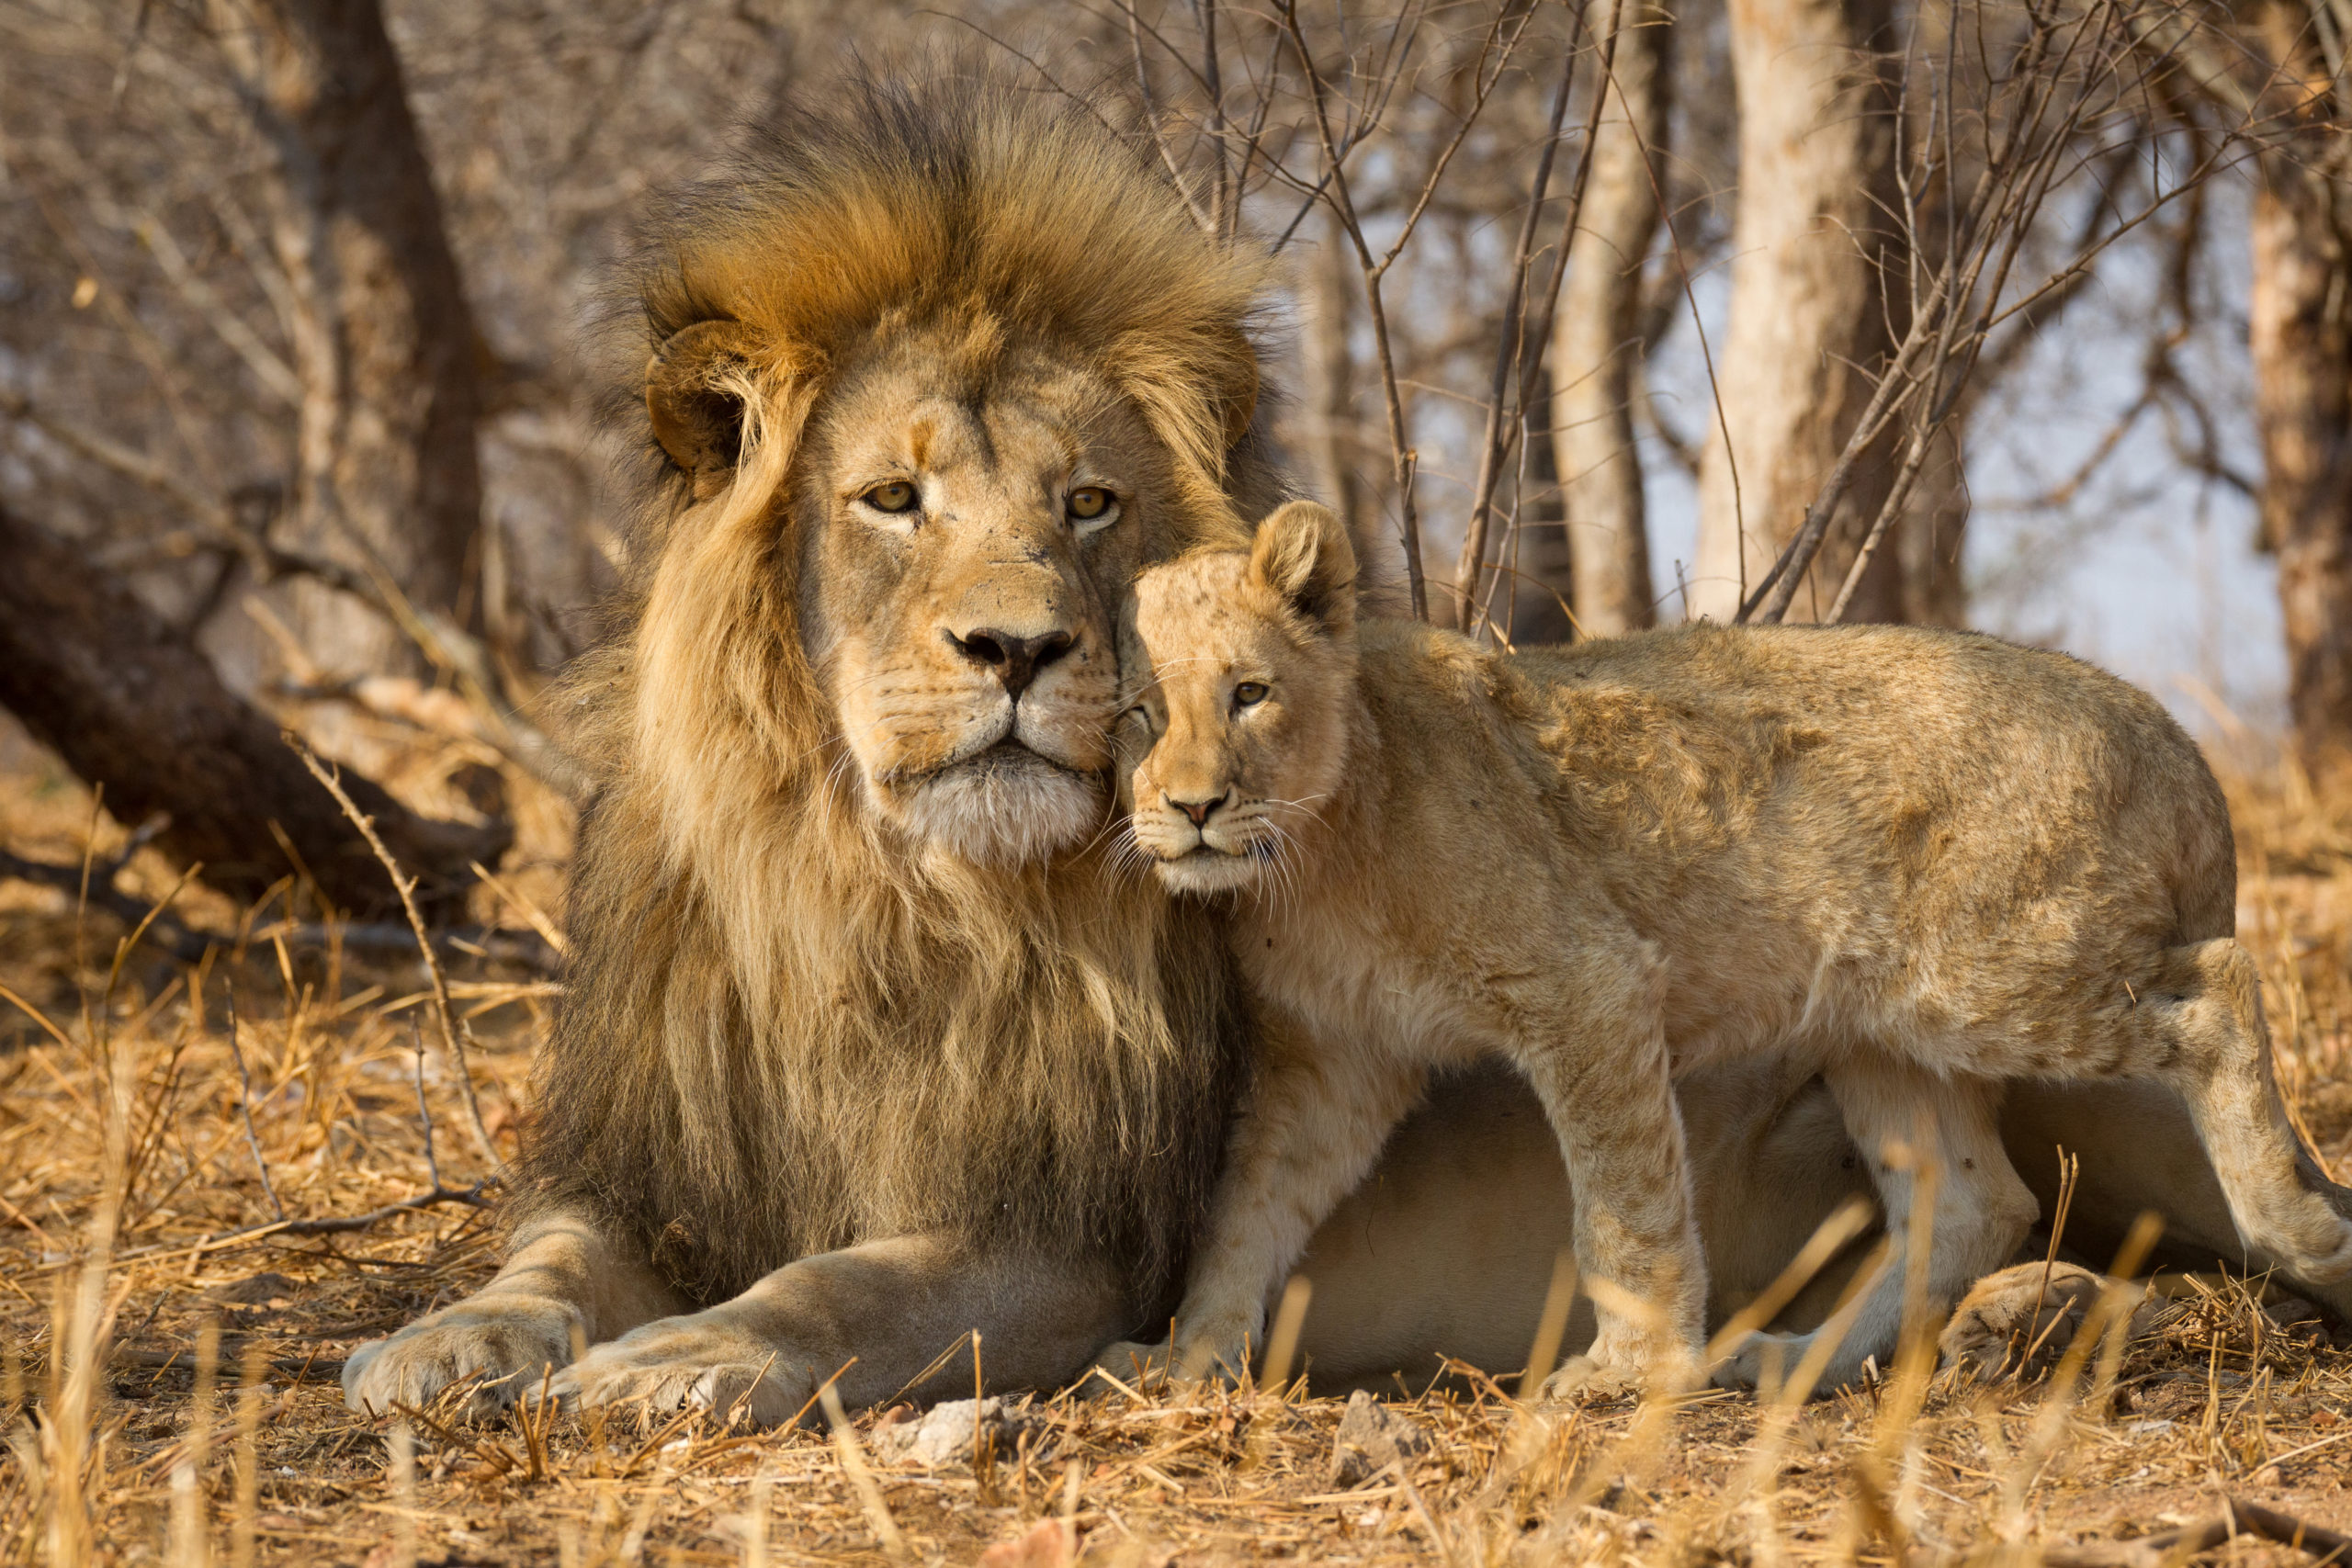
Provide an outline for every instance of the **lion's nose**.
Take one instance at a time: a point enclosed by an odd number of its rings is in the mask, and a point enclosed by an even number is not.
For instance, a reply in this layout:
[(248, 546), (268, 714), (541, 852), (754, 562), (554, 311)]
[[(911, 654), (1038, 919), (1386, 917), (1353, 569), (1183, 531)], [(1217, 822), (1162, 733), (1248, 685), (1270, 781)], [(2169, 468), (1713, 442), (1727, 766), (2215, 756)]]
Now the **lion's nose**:
[(1227, 799), (1227, 795), (1223, 794), (1212, 799), (1194, 802), (1180, 801), (1169, 796), (1163, 796), (1168, 805), (1182, 812), (1197, 827), (1204, 826), (1206, 819)]
[(1068, 631), (1057, 630), (1038, 636), (1023, 637), (990, 627), (981, 627), (959, 636), (952, 632), (945, 633), (948, 642), (966, 659), (992, 670), (1010, 696), (1017, 699), (1034, 681), (1037, 672), (1064, 656), (1074, 645), (1075, 638)]

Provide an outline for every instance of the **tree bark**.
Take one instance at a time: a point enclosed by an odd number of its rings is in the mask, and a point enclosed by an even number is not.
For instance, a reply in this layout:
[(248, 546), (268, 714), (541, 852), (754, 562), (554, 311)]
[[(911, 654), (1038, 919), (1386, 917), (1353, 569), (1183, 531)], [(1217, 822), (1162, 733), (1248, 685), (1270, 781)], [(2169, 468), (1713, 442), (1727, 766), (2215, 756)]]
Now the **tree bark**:
[(1367, 541), (1364, 530), (1372, 525), (1364, 485), (1359, 474), (1354, 366), (1351, 344), (1360, 276), (1347, 237), (1335, 218), (1324, 215), (1322, 241), (1315, 246), (1306, 270), (1306, 319), (1303, 334), (1304, 432), (1309, 471), (1318, 495), (1343, 522), (1363, 559)]
[[(474, 599), (481, 491), (476, 439), (481, 407), (477, 337), (428, 164), (378, 0), (252, 0), (222, 35), (248, 77), (255, 117), (277, 151), (288, 195), (273, 239), (299, 300), (295, 360), (303, 389), (297, 508), (311, 544), (359, 565), (379, 567), (409, 598), (479, 627), (481, 607)], [(392, 628), (354, 622), (345, 604), (305, 616), (312, 653), (327, 664), (374, 668), (409, 657)]]
[(2310, 14), (2301, 6), (2273, 3), (2257, 13), (2262, 51), (2278, 67), (2266, 99), (2295, 130), (2265, 152), (2255, 202), (2249, 321), (2257, 429), (2265, 468), (2259, 503), (2263, 542), (2276, 552), (2289, 664), (2289, 706), (2297, 750), (2314, 773), (2352, 768), (2352, 156), (2327, 118), (2329, 74), (2312, 39)]
[[(1514, 521), (1504, 548), (1503, 566), (1509, 572), (1509, 599), (1504, 631), (1514, 646), (1566, 643), (1577, 636), (1572, 614), (1577, 572), (1568, 549), (1564, 493), (1556, 463), (1555, 444), (1545, 435), (1555, 427), (1554, 394), (1541, 386), (1527, 413), (1521, 451), (1523, 467), (1514, 491)], [(1547, 356), (1546, 381), (1553, 371)]]
[(1617, 37), (1609, 104), (1600, 122), (1549, 357), (1554, 457), (1562, 483), (1566, 532), (1543, 529), (1531, 538), (1525, 570), (1553, 586), (1569, 588), (1577, 624), (1583, 636), (1610, 637), (1655, 624), (1642, 466), (1635, 443), (1632, 404), (1644, 353), (1642, 271), (1659, 223), (1672, 81), (1670, 17), (1656, 6), (1627, 6)]
[[(329, 903), (348, 910), (374, 910), (393, 901), (389, 877), (340, 809), (280, 739), (280, 726), (226, 690), (203, 657), (117, 580), (88, 565), (82, 550), (0, 510), (0, 702), (82, 778), (104, 786), (106, 806), (120, 820), (136, 823), (162, 811), (171, 819), (155, 842), (181, 863), (201, 861), (205, 882), (242, 900), (256, 899), (285, 874), (308, 874)], [(424, 893), (464, 886), (470, 861), (493, 862), (510, 841), (507, 830), (418, 818), (364, 778), (347, 777), (346, 787), (407, 873), (423, 877)]]
[[(1730, 323), (1716, 371), (1723, 408), (1702, 461), (1698, 560), (1690, 591), (1693, 613), (1728, 622), (1795, 531), (1871, 396), (1870, 378), (1899, 331), (1882, 283), (1904, 276), (1902, 239), (1890, 231), (1897, 103), (1880, 60), (1892, 24), (1890, 0), (1728, 0), (1730, 43), (1739, 109), (1739, 186), (1733, 243)], [(1865, 459), (1788, 615), (1794, 621), (1826, 613), (1893, 478), (1884, 454)], [(1846, 618), (1895, 620), (1903, 615), (1899, 548), (1876, 551)]]
[(1913, 624), (1961, 629), (1967, 626), (1967, 604), (1962, 554), (1971, 503), (1962, 446), (1974, 398), (1965, 389), (1949, 425), (1935, 439), (1887, 542), (1901, 551), (1902, 619)]

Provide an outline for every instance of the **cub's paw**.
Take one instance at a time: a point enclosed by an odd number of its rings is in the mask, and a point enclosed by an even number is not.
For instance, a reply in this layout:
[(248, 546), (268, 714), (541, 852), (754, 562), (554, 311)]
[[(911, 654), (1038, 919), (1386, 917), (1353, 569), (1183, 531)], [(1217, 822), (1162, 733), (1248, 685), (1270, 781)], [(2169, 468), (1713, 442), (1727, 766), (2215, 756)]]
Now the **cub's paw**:
[(1682, 1345), (1646, 1339), (1636, 1341), (1637, 1349), (1614, 1348), (1597, 1342), (1588, 1352), (1571, 1357), (1544, 1382), (1542, 1398), (1552, 1401), (1598, 1402), (1634, 1396), (1672, 1399), (1702, 1384), (1697, 1357)]
[(548, 1369), (568, 1364), (584, 1319), (574, 1306), (548, 1297), (492, 1296), (462, 1302), (426, 1316), (388, 1337), (358, 1346), (345, 1361), (341, 1379), (347, 1405), (360, 1414), (388, 1414), (398, 1404), (420, 1409), (453, 1383), (479, 1378), (463, 1406), (463, 1415), (479, 1419), (503, 1409), (543, 1377)]
[(1117, 1392), (1120, 1384), (1140, 1393), (1163, 1385), (1169, 1376), (1169, 1344), (1153, 1345), (1132, 1341), (1118, 1341), (1101, 1349), (1077, 1384), (1080, 1393), (1088, 1397), (1100, 1397)]
[(641, 1405), (656, 1414), (693, 1406), (728, 1414), (741, 1408), (754, 1426), (774, 1427), (789, 1420), (805, 1407), (817, 1387), (805, 1358), (790, 1348), (772, 1342), (718, 1311), (662, 1319), (596, 1348), (556, 1376), (551, 1389), (570, 1405)]
[(1598, 1363), (1590, 1356), (1579, 1355), (1569, 1358), (1543, 1382), (1540, 1398), (1545, 1403), (1601, 1403), (1639, 1396), (1643, 1383), (1636, 1371), (1620, 1365)]
[(2352, 1219), (2339, 1213), (2328, 1199), (2315, 1192), (2296, 1192), (2291, 1198), (2277, 1201), (2272, 1213), (2263, 1216), (2254, 1227), (2240, 1226), (2243, 1237), (2254, 1250), (2269, 1255), (2291, 1279), (2310, 1286), (2332, 1286), (2352, 1276)]
[(1170, 1385), (1213, 1382), (1230, 1387), (1238, 1385), (1247, 1357), (1242, 1343), (1222, 1351), (1215, 1340), (1202, 1339), (1181, 1343), (1171, 1366), (1168, 1341), (1155, 1345), (1131, 1341), (1115, 1342), (1098, 1354), (1081, 1384), (1081, 1392), (1096, 1397), (1113, 1391), (1112, 1377), (1140, 1393)]

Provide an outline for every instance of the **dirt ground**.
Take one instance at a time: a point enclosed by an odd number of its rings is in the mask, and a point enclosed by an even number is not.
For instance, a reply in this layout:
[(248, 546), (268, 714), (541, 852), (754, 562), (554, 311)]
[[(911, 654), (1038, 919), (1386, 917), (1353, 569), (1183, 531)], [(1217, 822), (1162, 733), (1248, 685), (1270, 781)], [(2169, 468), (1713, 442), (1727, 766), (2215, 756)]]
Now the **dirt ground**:
[[(766, 1435), (705, 1416), (658, 1426), (537, 1409), (474, 1427), (431, 1411), (397, 1424), (346, 1414), (335, 1379), (347, 1349), (478, 1285), (493, 1266), (492, 1213), (467, 1201), (483, 1167), (453, 1063), (438, 1044), (424, 966), (373, 931), (345, 940), (292, 890), (254, 910), (232, 909), (195, 888), (135, 947), (125, 917), (61, 888), (0, 880), (0, 1563), (745, 1563), (858, 1559), (1023, 1565), (1284, 1560), (1440, 1562), (2179, 1562), (2183, 1549), (2121, 1545), (2212, 1520), (2232, 1499), (2352, 1534), (2352, 1333), (2257, 1281), (2162, 1280), (2172, 1303), (2103, 1363), (2093, 1342), (2030, 1382), (1985, 1389), (1898, 1363), (1883, 1381), (1798, 1406), (1717, 1393), (1674, 1409), (1531, 1410), (1472, 1372), (1348, 1418), (1371, 1454), (1335, 1472), (1340, 1401), (1247, 1389), (1145, 1390), (1011, 1403), (969, 1438), (903, 1406)], [(2352, 1178), (2352, 799), (2322, 800), (2277, 768), (2233, 771), (2242, 846), (2241, 934), (2263, 964), (2282, 1083), (2338, 1179)], [(550, 970), (528, 959), (560, 901), (560, 825), (475, 913), (512, 929), (497, 956), (450, 955), (451, 995), (476, 1034), (471, 1073), (488, 1136), (510, 1154), (531, 1051), (558, 992)], [(0, 736), (0, 844), (52, 864), (108, 863), (127, 836), (40, 752)], [(113, 877), (119, 903), (161, 899), (175, 878), (148, 853)], [(2318, 1553), (2239, 1537), (2222, 1561), (2312, 1562)], [(438, 1190), (442, 1201), (334, 1231), (320, 1226)]]

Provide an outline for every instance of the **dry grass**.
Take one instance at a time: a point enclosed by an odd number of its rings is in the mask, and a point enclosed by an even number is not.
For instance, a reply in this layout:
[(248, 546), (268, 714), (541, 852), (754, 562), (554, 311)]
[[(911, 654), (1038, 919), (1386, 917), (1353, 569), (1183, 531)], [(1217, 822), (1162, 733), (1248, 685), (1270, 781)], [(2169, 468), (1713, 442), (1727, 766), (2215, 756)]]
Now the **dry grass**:
[[(343, 1233), (304, 1234), (300, 1222), (361, 1213), (432, 1189), (411, 1018), (424, 1018), (422, 1082), (438, 1131), (439, 1179), (461, 1190), (480, 1168), (416, 964), (363, 964), (331, 947), (288, 945), (284, 900), (256, 912), (196, 906), (189, 919), (238, 935), (196, 966), (119, 946), (119, 922), (14, 883), (0, 892), (0, 1562), (777, 1562), (857, 1558), (1036, 1564), (1301, 1558), (1372, 1562), (1949, 1562), (2143, 1536), (2208, 1517), (2231, 1494), (2339, 1529), (2352, 1528), (2352, 1356), (2245, 1283), (2184, 1280), (2165, 1323), (2125, 1347), (2109, 1382), (2096, 1362), (1988, 1393), (1897, 1366), (1885, 1383), (1791, 1408), (1720, 1394), (1670, 1412), (1531, 1413), (1475, 1377), (1392, 1406), (1431, 1439), (1426, 1452), (1347, 1489), (1329, 1471), (1339, 1403), (1238, 1389), (1035, 1403), (1017, 1439), (935, 1467), (879, 1459), (895, 1410), (860, 1416), (854, 1448), (819, 1430), (752, 1435), (702, 1416), (662, 1427), (528, 1413), (490, 1428), (359, 1420), (343, 1411), (334, 1375), (345, 1350), (479, 1284), (493, 1264), (488, 1213), (451, 1201)], [(2352, 800), (2324, 801), (2274, 770), (2233, 791), (2245, 832), (2242, 929), (2266, 969), (2284, 1079), (2316, 1142), (2342, 1175), (2351, 1148)], [(478, 962), (452, 975), (478, 1042), (474, 1077), (490, 1133), (511, 1150), (515, 1100), (553, 991), (540, 976)], [(0, 841), (57, 862), (88, 848), (91, 802), (22, 746), (0, 752)], [(2226, 1559), (2309, 1561), (2293, 1548), (2236, 1540)], [(172, 879), (142, 859), (121, 886), (159, 897)], [(122, 836), (98, 818), (98, 853)], [(248, 1138), (238, 1055), (252, 1086)]]

